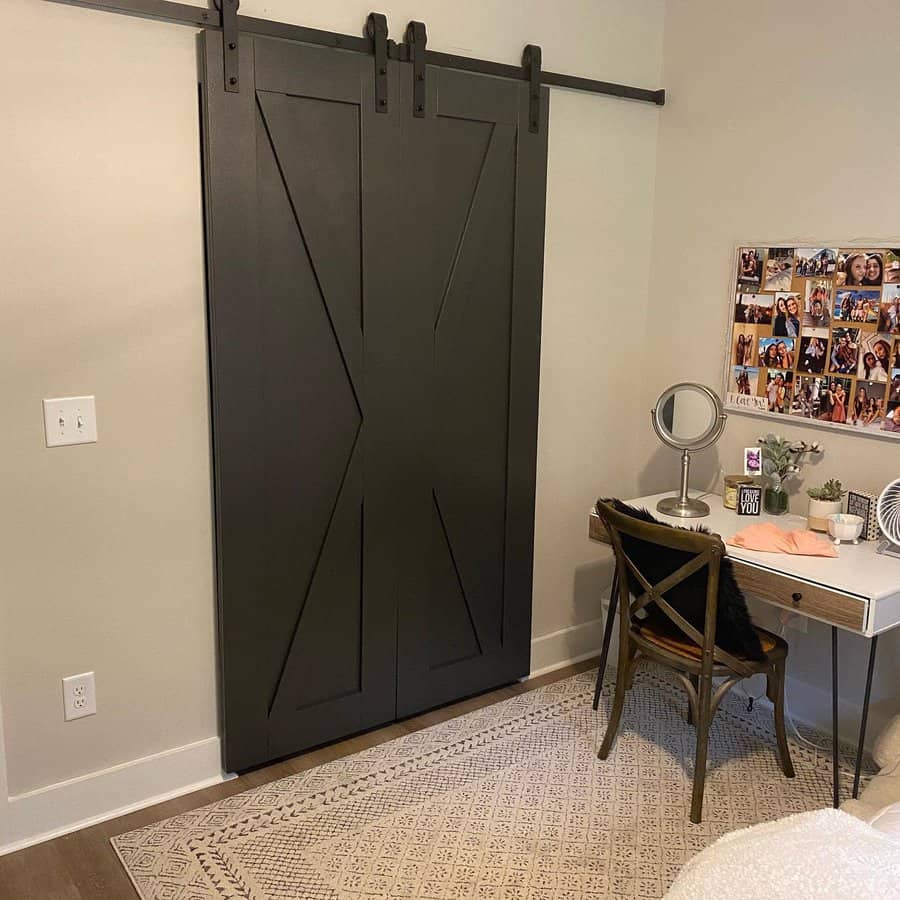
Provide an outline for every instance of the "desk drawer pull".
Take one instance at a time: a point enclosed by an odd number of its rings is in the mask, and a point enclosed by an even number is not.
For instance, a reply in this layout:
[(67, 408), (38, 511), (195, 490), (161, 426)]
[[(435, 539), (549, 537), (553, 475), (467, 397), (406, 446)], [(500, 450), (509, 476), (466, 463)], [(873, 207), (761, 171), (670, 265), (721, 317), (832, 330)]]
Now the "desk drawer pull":
[(795, 605), (799, 604), (802, 598), (802, 594), (799, 592), (794, 592), (791, 596), (792, 601)]

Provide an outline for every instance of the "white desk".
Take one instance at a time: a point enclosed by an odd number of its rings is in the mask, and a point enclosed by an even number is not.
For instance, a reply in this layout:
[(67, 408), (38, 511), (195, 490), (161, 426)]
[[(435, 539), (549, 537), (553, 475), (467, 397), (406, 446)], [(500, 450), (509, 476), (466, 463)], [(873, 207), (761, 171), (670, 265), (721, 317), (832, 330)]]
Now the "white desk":
[[(626, 500), (629, 505), (646, 508), (657, 519), (672, 525), (686, 527), (701, 524), (722, 537), (738, 583), (746, 595), (823, 622), (832, 627), (832, 677), (833, 716), (834, 793), (835, 807), (839, 801), (837, 725), (838, 679), (838, 628), (870, 638), (870, 650), (852, 796), (857, 797), (878, 635), (900, 625), (900, 559), (877, 554), (875, 542), (861, 541), (858, 545), (841, 544), (837, 558), (796, 556), (787, 554), (757, 552), (729, 545), (728, 539), (746, 526), (761, 521), (772, 521), (785, 530), (806, 528), (806, 518), (794, 515), (745, 517), (723, 506), (721, 496), (692, 491), (690, 496), (703, 498), (710, 505), (710, 515), (703, 517), (682, 519), (663, 515), (656, 510), (656, 502), (672, 492)], [(615, 598), (611, 597), (599, 674), (601, 680), (608, 652), (615, 609)], [(592, 539), (607, 542), (605, 528), (593, 510), (589, 520), (589, 534)]]

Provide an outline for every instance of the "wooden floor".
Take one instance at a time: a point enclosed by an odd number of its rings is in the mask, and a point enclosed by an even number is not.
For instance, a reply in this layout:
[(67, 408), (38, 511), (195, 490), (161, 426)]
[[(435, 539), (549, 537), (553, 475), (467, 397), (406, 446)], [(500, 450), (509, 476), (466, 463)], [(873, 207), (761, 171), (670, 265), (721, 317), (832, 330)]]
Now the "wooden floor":
[(142, 810), (0, 858), (0, 899), (5, 900), (135, 900), (137, 895), (109, 842), (110, 837), (221, 800), (232, 795), (362, 750), (591, 668), (597, 664), (594, 659), (529, 680), (496, 690), (257, 770), (225, 783), (147, 808)]

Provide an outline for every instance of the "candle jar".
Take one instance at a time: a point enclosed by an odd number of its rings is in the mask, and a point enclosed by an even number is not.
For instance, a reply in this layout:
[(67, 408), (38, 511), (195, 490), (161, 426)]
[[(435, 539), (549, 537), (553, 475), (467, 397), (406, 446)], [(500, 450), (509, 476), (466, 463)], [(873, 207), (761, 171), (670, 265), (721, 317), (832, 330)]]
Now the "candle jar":
[(731, 475), (725, 477), (724, 482), (723, 503), (724, 507), (733, 510), (737, 508), (738, 489), (741, 484), (753, 484), (755, 480), (751, 477), (742, 475)]

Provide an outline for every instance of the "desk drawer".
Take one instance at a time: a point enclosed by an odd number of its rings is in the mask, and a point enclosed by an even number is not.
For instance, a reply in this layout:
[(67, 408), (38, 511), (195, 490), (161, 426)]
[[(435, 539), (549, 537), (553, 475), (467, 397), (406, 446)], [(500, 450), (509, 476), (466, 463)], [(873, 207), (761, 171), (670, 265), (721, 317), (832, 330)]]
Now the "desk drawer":
[(860, 632), (864, 631), (867, 601), (789, 577), (782, 574), (747, 565), (732, 559), (733, 568), (737, 582), (747, 596), (755, 596), (799, 613), (811, 616), (825, 622)]

